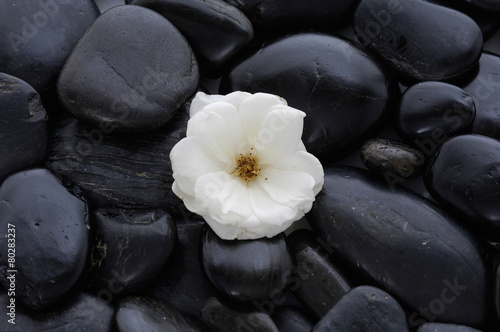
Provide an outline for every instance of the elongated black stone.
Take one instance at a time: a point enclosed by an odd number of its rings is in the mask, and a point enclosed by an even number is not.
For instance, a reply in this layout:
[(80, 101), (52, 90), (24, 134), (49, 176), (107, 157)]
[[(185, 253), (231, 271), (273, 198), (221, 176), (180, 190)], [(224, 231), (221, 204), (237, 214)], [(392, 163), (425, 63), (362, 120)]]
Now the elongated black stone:
[(356, 270), (372, 279), (382, 289), (396, 297), (412, 309), (408, 318), (415, 322), (419, 313), (429, 320), (437, 320), (474, 326), (485, 324), (490, 313), (491, 272), (484, 258), (484, 249), (478, 240), (438, 205), (403, 187), (392, 187), (361, 169), (350, 167), (330, 167), (325, 169), (325, 184), (308, 216), (311, 226)]

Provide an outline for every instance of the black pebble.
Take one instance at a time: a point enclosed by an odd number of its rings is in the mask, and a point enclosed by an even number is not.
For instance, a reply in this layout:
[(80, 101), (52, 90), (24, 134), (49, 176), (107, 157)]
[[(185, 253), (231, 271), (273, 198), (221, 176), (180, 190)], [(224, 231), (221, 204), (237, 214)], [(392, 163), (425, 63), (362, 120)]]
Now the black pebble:
[(271, 316), (276, 325), (280, 331), (293, 332), (310, 332), (314, 325), (314, 320), (309, 316), (307, 312), (300, 308), (295, 306), (281, 306), (277, 307)]

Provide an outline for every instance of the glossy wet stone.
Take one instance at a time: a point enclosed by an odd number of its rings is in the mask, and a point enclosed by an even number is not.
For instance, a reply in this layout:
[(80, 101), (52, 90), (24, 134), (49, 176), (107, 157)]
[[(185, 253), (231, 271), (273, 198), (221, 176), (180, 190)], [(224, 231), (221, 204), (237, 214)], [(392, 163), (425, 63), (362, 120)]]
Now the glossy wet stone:
[(277, 293), (281, 293), (285, 288), (292, 269), (292, 260), (286, 244), (284, 234), (279, 234), (271, 238), (262, 238), (254, 240), (221, 240), (208, 226), (202, 231), (201, 240), (201, 252), (202, 266), (207, 276), (215, 287), (232, 299), (247, 301), (259, 300), (268, 298)]
[(358, 148), (365, 139), (373, 135), (379, 130), (391, 98), (390, 83), (378, 64), (363, 51), (347, 41), (329, 35), (316, 33), (306, 33), (286, 37), (265, 45), (258, 52), (254, 53), (237, 65), (222, 78), (220, 92), (224, 94), (237, 90), (272, 93), (285, 98), (290, 106), (300, 109), (306, 113), (302, 139), (308, 151), (324, 161), (339, 159)]
[(370, 286), (360, 286), (353, 289), (348, 293), (317, 323), (311, 332), (348, 331), (397, 332), (408, 331), (405, 314), (398, 302), (389, 294), (377, 288)]
[(398, 75), (402, 79), (406, 81), (447, 80), (456, 77), (472, 67), (478, 59), (483, 46), (483, 42), (481, 30), (471, 18), (457, 11), (423, 1), (406, 1), (362, 0), (355, 12), (354, 19), (354, 30), (360, 42), (382, 58)]
[(317, 29), (330, 31), (341, 27), (349, 22), (357, 2), (350, 0), (342, 0), (330, 1), (314, 0), (305, 2), (300, 0), (266, 0), (262, 1), (250, 0), (224, 0), (235, 6), (244, 12), (251, 20), (254, 25), (263, 35), (267, 34), (271, 31), (292, 31), (298, 28), (305, 29)]
[(246, 331), (273, 332), (278, 332), (279, 330), (271, 318), (267, 313), (251, 310), (245, 310), (233, 305), (227, 305), (223, 303), (215, 297), (206, 300), (201, 310), (201, 317), (213, 327), (217, 331), (233, 332)]
[(29, 84), (40, 93), (44, 93), (50, 88), (55, 86), (59, 73), (70, 53), (78, 41), (100, 13), (94, 2), (90, 0), (83, 0), (76, 3), (68, 0), (52, 0), (42, 1), (20, 0), (5, 0), (0, 3), (0, 58), (0, 71), (20, 78)]
[(183, 203), (170, 191), (173, 181), (169, 155), (171, 148), (186, 134), (186, 124), (189, 117), (187, 109), (182, 109), (168, 124), (158, 131), (140, 135), (120, 134), (105, 126), (95, 127), (88, 127), (70, 117), (61, 120), (54, 125), (49, 144), (46, 166), (64, 179), (68, 186), (77, 187), (94, 207), (108, 207), (112, 206), (124, 208), (143, 209), (157, 208), (164, 209), (172, 214), (178, 213), (178, 207), (183, 207)]
[[(46, 307), (60, 299), (73, 287), (84, 268), (88, 245), (88, 217), (86, 203), (69, 193), (52, 173), (44, 169), (36, 169), (14, 174), (7, 178), (0, 188), (0, 247), (2, 251), (0, 258), (0, 281), (8, 290), (10, 283), (8, 270), (15, 270), (15, 287), (16, 301), (22, 302), (31, 308), (36, 309)], [(15, 263), (9, 262), (7, 257), (9, 238), (15, 238)], [(7, 231), (14, 228), (15, 232)], [(16, 236), (8, 236), (9, 233)]]
[(335, 248), (335, 252), (360, 274), (368, 277), (383, 289), (399, 299), (404, 304), (410, 308), (409, 319), (416, 322), (419, 314), (429, 319), (474, 326), (479, 326), (487, 321), (490, 308), (491, 272), (484, 257), (485, 253), (482, 244), (470, 233), (437, 204), (403, 187), (391, 186), (367, 172), (355, 167), (327, 167), (325, 171), (325, 184), (308, 216), (308, 221), (323, 239)]
[(476, 108), (476, 116), (472, 126), (471, 132), (500, 139), (500, 123), (498, 120), (500, 116), (500, 109), (497, 104), (500, 103), (500, 58), (493, 54), (483, 53), (479, 62), (479, 69), (475, 77), (462, 88), (473, 98)]
[(280, 306), (282, 307), (277, 307), (271, 316), (279, 331), (296, 332), (310, 332), (314, 325), (314, 320), (302, 309), (298, 307), (290, 306)]
[(307, 230), (298, 230), (287, 236), (287, 241), (294, 261), (293, 272), (289, 282), (289, 288), (301, 303), (319, 318), (323, 317), (345, 294), (351, 290), (351, 282), (347, 279), (344, 271), (332, 262), (332, 252), (329, 247), (323, 248), (319, 242), (325, 242), (318, 236), (311, 231)]
[(429, 322), (431, 323), (426, 323), (420, 326), (417, 330), (417, 332), (481, 332), (480, 330), (470, 327), (462, 325), (439, 323)]
[[(12, 317), (5, 316), (0, 326), (1, 331), (17, 332), (40, 331), (51, 331), (55, 332), (78, 331), (109, 332), (115, 331), (113, 322), (114, 318), (114, 307), (108, 303), (92, 295), (85, 293), (77, 293), (70, 296), (56, 306), (46, 310), (34, 312), (23, 307), (16, 302), (14, 325), (6, 321)], [(5, 309), (9, 304), (10, 298), (3, 291), (0, 295), (0, 305)]]
[(4, 73), (0, 73), (0, 161), (0, 183), (9, 174), (40, 164), (45, 156), (47, 145), (47, 114), (41, 102), (39, 94), (27, 83), (16, 77)]
[(437, 147), (451, 137), (463, 133), (470, 131), (476, 115), (476, 108), (472, 97), (462, 89), (458, 87), (447, 83), (439, 82), (422, 82), (409, 87), (403, 94), (398, 108), (396, 110), (394, 123), (398, 134), (410, 144), (422, 150), (428, 158), (430, 157)]
[(140, 296), (125, 299), (119, 302), (116, 313), (116, 324), (119, 332), (130, 332), (145, 331), (152, 332), (175, 331), (197, 332), (199, 331), (208, 332), (212, 330), (196, 317), (181, 311), (161, 301)]
[(183, 221), (177, 219), (178, 240), (175, 248), (170, 260), (162, 272), (157, 283), (154, 284), (151, 289), (146, 291), (147, 295), (171, 304), (176, 307), (199, 317), (201, 308), (205, 301), (216, 294), (217, 291), (204, 274), (201, 267), (199, 250), (201, 230), (205, 223), (202, 219), (188, 219)]
[(182, 104), (190, 98), (197, 88), (199, 78), (198, 67), (194, 54), (183, 36), (169, 21), (154, 11), (137, 6), (117, 6), (108, 10), (99, 17), (80, 40), (68, 59), (59, 78), (57, 88), (60, 100), (65, 109), (75, 117), (94, 126), (104, 125), (121, 131), (138, 132), (147, 132), (163, 125), (171, 118)]
[(443, 144), (435, 157), (430, 163), (425, 176), (425, 185), (434, 198), (460, 215), (462, 220), (476, 230), (481, 229), (487, 232), (488, 236), (496, 240), (500, 239), (500, 207), (498, 203), (500, 198), (500, 141), (486, 136), (471, 134), (453, 138)]
[[(99, 290), (110, 288), (110, 285), (123, 293), (134, 291), (149, 285), (158, 274), (172, 253), (177, 239), (177, 233), (176, 226), (169, 214), (161, 210), (130, 210), (110, 208), (108, 209), (98, 209), (91, 212), (91, 220), (93, 227), (93, 235), (90, 259), (90, 270), (93, 277), (91, 282), (93, 287)], [(109, 298), (113, 294), (102, 294)]]
[(135, 0), (131, 4), (148, 8), (159, 13), (173, 23), (186, 38), (193, 49), (199, 62), (202, 73), (218, 77), (228, 60), (251, 41), (253, 37), (253, 27), (245, 15), (237, 9), (221, 0)]
[(379, 138), (367, 140), (361, 147), (360, 155), (363, 163), (369, 170), (383, 177), (389, 181), (395, 181), (415, 177), (421, 174), (425, 165), (425, 155), (420, 151), (400, 142), (392, 140)]

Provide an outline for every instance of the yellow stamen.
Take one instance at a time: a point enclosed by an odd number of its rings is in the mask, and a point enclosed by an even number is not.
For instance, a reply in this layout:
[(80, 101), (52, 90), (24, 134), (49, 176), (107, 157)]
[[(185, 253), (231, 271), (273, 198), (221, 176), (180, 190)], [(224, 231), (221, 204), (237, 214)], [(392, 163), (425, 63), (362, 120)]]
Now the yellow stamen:
[(236, 165), (235, 169), (230, 173), (237, 176), (238, 176), (247, 182), (254, 180), (259, 174), (261, 170), (258, 158), (257, 156), (250, 153), (247, 155), (240, 154), (237, 158), (236, 156)]

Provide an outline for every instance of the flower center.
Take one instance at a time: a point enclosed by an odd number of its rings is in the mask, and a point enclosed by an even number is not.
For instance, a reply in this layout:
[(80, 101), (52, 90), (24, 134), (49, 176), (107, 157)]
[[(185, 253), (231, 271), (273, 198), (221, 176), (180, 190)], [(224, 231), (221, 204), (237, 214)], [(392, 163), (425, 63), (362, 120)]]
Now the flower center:
[(258, 157), (251, 152), (246, 155), (240, 154), (236, 159), (236, 166), (231, 174), (238, 176), (247, 182), (254, 180), (259, 174), (261, 170), (259, 162)]

